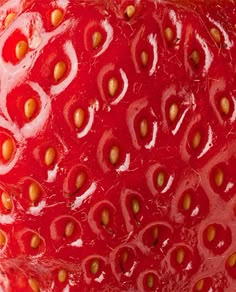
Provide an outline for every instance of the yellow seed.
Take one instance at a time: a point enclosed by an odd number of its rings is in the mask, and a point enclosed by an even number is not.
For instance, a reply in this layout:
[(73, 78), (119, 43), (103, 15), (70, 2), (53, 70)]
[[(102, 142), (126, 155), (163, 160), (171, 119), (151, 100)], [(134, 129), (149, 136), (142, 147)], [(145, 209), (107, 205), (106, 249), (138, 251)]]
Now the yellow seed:
[(192, 147), (193, 149), (197, 149), (199, 147), (201, 140), (201, 135), (199, 131), (197, 131), (194, 136), (192, 140)]
[(19, 41), (16, 46), (15, 51), (16, 58), (19, 60), (22, 60), (25, 56), (27, 52), (28, 48), (28, 46), (27, 42), (22, 40), (23, 41)]
[(6, 27), (10, 27), (8, 26), (12, 23), (16, 16), (16, 13), (12, 12), (10, 12), (6, 17), (4, 22), (4, 26)]
[(90, 270), (91, 274), (95, 275), (96, 274), (98, 273), (100, 266), (99, 260), (98, 259), (94, 259), (94, 261), (93, 259), (90, 266)]
[(165, 176), (164, 172), (160, 171), (159, 173), (158, 171), (157, 178), (156, 182), (157, 180), (157, 185), (159, 188), (163, 187), (163, 186), (165, 182)]
[(0, 248), (2, 248), (6, 243), (6, 237), (2, 231), (0, 229)]
[(92, 36), (92, 45), (93, 49), (97, 49), (101, 43), (102, 41), (102, 35), (101, 33), (97, 31), (98, 32), (94, 32)]
[(143, 119), (140, 124), (140, 133), (142, 138), (145, 138), (147, 136), (148, 132), (148, 123), (146, 119)]
[(35, 182), (32, 182), (29, 186), (29, 198), (31, 202), (35, 202), (39, 199), (41, 192), (39, 185)]
[(220, 107), (223, 114), (228, 115), (230, 111), (230, 102), (228, 98), (226, 97), (222, 97), (220, 101)]
[(143, 67), (146, 67), (148, 63), (149, 56), (147, 52), (146, 51), (142, 51), (140, 57), (141, 63)]
[(124, 250), (121, 256), (121, 263), (123, 264), (127, 262), (128, 260), (129, 255), (127, 250)]
[(112, 165), (116, 165), (118, 161), (120, 152), (119, 147), (115, 145), (116, 146), (113, 146), (110, 150), (109, 158), (110, 162)]
[(75, 230), (75, 223), (71, 221), (69, 222), (68, 222), (65, 228), (65, 236), (68, 237), (72, 236)]
[(192, 201), (191, 195), (188, 193), (187, 192), (184, 196), (183, 201), (183, 207), (185, 211), (188, 211), (190, 209)]
[(10, 159), (12, 156), (14, 150), (14, 146), (13, 141), (11, 138), (9, 138), (5, 140), (2, 145), (2, 156), (6, 161), (10, 160)]
[(37, 105), (36, 100), (34, 98), (30, 98), (25, 102), (24, 107), (24, 113), (26, 118), (30, 120), (36, 111)]
[(179, 107), (178, 106), (176, 103), (174, 103), (170, 106), (169, 113), (169, 117), (171, 122), (174, 122), (176, 119), (179, 111)]
[(185, 256), (185, 252), (183, 248), (179, 248), (176, 255), (176, 259), (177, 263), (181, 265), (184, 261)]
[(28, 281), (28, 283), (33, 292), (40, 292), (40, 289), (38, 281), (34, 278), (29, 278)]
[(78, 190), (82, 188), (87, 178), (87, 176), (85, 172), (81, 171), (82, 172), (79, 172), (76, 178), (76, 180), (75, 185), (77, 190)]
[(6, 192), (2, 192), (1, 198), (2, 204), (6, 210), (10, 211), (13, 207), (13, 203), (11, 198), (9, 194)]
[(66, 281), (68, 274), (66, 270), (64, 269), (60, 269), (58, 272), (58, 280), (60, 283), (64, 283)]
[(132, 210), (134, 214), (135, 215), (139, 213), (140, 209), (140, 203), (138, 199), (137, 198), (133, 198), (132, 201)]
[(217, 168), (214, 175), (214, 180), (217, 187), (221, 187), (223, 183), (224, 179), (224, 173), (222, 169), (221, 168)]
[(236, 265), (236, 253), (233, 254), (229, 257), (227, 261), (229, 266), (231, 267), (235, 267)]
[(109, 79), (108, 84), (108, 89), (109, 95), (113, 97), (116, 93), (118, 89), (118, 80), (114, 77), (113, 77)]
[(167, 41), (171, 42), (173, 39), (174, 35), (173, 31), (170, 27), (166, 27), (164, 31), (164, 35)]
[(212, 36), (215, 41), (215, 42), (220, 43), (221, 41), (221, 36), (219, 30), (215, 28), (211, 28), (210, 31), (211, 36)]
[(154, 284), (154, 276), (151, 274), (149, 274), (147, 278), (147, 287), (151, 289), (153, 288)]
[(130, 20), (134, 15), (136, 10), (135, 7), (136, 6), (130, 5), (128, 5), (125, 10), (125, 13)]
[(41, 241), (40, 237), (36, 234), (34, 234), (31, 239), (31, 240), (30, 244), (31, 248), (36, 249), (38, 248), (41, 242)]
[(51, 22), (52, 26), (56, 27), (57, 26), (60, 24), (63, 18), (63, 13), (60, 9), (56, 9), (52, 11), (51, 16)]
[(216, 228), (212, 225), (208, 227), (207, 230), (207, 239), (210, 243), (211, 242), (215, 239), (216, 233)]
[(190, 56), (190, 58), (193, 62), (196, 67), (199, 63), (200, 61), (200, 54), (198, 50), (194, 50)]
[(204, 279), (199, 280), (196, 284), (195, 287), (195, 289), (198, 291), (202, 291), (202, 290), (204, 287)]
[(65, 73), (67, 68), (65, 63), (61, 61), (57, 63), (54, 68), (54, 80), (57, 81), (58, 81), (63, 78), (63, 77)]
[(81, 128), (84, 123), (85, 119), (85, 111), (81, 108), (77, 108), (74, 113), (74, 121), (75, 125), (77, 128)]
[(110, 220), (110, 213), (108, 209), (106, 208), (105, 207), (102, 211), (101, 216), (101, 224), (105, 226), (107, 226), (109, 224)]
[(55, 160), (56, 156), (56, 150), (52, 147), (51, 147), (47, 149), (45, 153), (44, 161), (47, 166), (49, 166), (53, 164)]

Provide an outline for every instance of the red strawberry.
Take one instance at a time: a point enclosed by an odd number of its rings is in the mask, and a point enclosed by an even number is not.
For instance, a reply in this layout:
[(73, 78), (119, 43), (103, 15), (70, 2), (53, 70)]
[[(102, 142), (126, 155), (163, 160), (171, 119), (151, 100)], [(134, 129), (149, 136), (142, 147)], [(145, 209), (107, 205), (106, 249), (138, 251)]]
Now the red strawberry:
[(121, 0), (45, 1), (33, 0), (27, 1), (1, 1), (0, 16), (0, 241), (0, 291), (167, 291), (234, 291), (236, 284), (236, 230), (235, 226), (236, 206), (236, 82), (236, 8), (234, 0), (191, 1), (187, 0), (167, 1), (143, 0), (135, 1)]

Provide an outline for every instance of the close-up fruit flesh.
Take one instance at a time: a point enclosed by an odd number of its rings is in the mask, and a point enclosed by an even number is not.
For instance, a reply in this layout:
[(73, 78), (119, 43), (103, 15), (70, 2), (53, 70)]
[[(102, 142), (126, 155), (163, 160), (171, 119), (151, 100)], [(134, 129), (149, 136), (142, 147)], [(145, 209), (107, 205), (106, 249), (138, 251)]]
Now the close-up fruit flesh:
[(0, 292), (73, 291), (144, 291), (183, 292), (194, 291), (233, 292), (236, 288), (236, 56), (236, 4), (234, 0), (172, 0), (81, 0), (51, 1), (29, 0), (2, 0), (0, 4)]

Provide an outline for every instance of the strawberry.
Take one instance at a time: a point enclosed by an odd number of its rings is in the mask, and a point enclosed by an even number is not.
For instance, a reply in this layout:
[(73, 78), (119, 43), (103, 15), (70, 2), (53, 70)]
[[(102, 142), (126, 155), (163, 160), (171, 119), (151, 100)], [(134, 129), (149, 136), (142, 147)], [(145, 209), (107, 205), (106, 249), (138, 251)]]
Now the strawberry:
[(187, 0), (164, 1), (146, 0), (98, 0), (68, 1), (11, 0), (1, 1), (0, 10), (0, 230), (0, 291), (165, 291), (234, 291), (236, 284), (236, 231), (235, 227), (236, 205), (236, 120), (236, 8), (234, 0), (191, 1)]

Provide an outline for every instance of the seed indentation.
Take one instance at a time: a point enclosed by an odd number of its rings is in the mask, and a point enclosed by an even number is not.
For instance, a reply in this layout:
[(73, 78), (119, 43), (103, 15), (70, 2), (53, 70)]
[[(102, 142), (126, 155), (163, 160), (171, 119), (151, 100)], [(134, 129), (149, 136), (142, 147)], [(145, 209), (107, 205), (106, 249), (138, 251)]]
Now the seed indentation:
[(85, 119), (85, 111), (81, 108), (77, 108), (74, 113), (74, 123), (75, 125), (78, 129), (81, 128), (84, 123)]
[(6, 17), (4, 23), (4, 25), (6, 28), (10, 26), (11, 22), (12, 23), (16, 16), (16, 13), (12, 12), (10, 12)]
[(24, 107), (24, 112), (25, 116), (29, 121), (32, 118), (35, 113), (37, 108), (37, 104), (35, 99), (34, 98), (30, 98), (25, 102)]
[(118, 80), (114, 77), (113, 77), (109, 79), (108, 84), (108, 90), (109, 94), (111, 97), (115, 96), (116, 92), (117, 94), (118, 86)]
[(110, 162), (112, 165), (116, 165), (119, 159), (120, 151), (119, 147), (115, 145), (116, 146), (112, 146), (110, 150), (109, 157)]
[(56, 157), (56, 151), (53, 147), (49, 147), (46, 151), (45, 154), (44, 161), (47, 166), (51, 166), (54, 162)]
[(41, 192), (39, 185), (35, 182), (32, 182), (29, 186), (29, 198), (31, 202), (35, 202), (39, 199)]
[(9, 161), (12, 156), (14, 150), (14, 146), (13, 141), (11, 138), (8, 138), (3, 142), (2, 147), (2, 158), (3, 156), (4, 160)]
[(7, 192), (3, 191), (1, 197), (2, 204), (5, 209), (9, 211), (12, 210), (13, 206), (12, 198), (11, 197)]
[(63, 18), (63, 14), (62, 10), (58, 9), (56, 9), (52, 11), (51, 16), (51, 22), (52, 26), (56, 27), (57, 26), (61, 23)]
[(64, 283), (66, 281), (68, 274), (66, 270), (64, 269), (60, 269), (58, 272), (58, 280), (60, 283)]
[(128, 18), (131, 19), (134, 15), (136, 11), (135, 6), (132, 5), (128, 5), (125, 10), (125, 13)]
[(75, 223), (72, 221), (71, 221), (67, 223), (65, 229), (65, 236), (67, 237), (71, 237), (73, 234), (75, 230)]
[(28, 45), (26, 41), (22, 40), (23, 41), (19, 41), (16, 46), (15, 51), (16, 58), (19, 60), (22, 60), (25, 56), (27, 52), (28, 48)]
[(61, 62), (59, 62), (55, 65), (53, 74), (54, 78), (55, 81), (57, 82), (61, 80), (65, 74), (66, 72), (67, 67), (65, 63), (66, 62), (59, 61)]
[(100, 45), (102, 41), (102, 36), (101, 32), (97, 31), (93, 33), (92, 38), (92, 45), (93, 49), (97, 49)]
[(230, 102), (228, 98), (226, 97), (222, 97), (220, 101), (220, 106), (221, 110), (224, 115), (228, 115), (230, 111)]
[(36, 249), (38, 248), (41, 242), (41, 238), (36, 234), (35, 234), (31, 237), (31, 241), (30, 244), (31, 248)]

